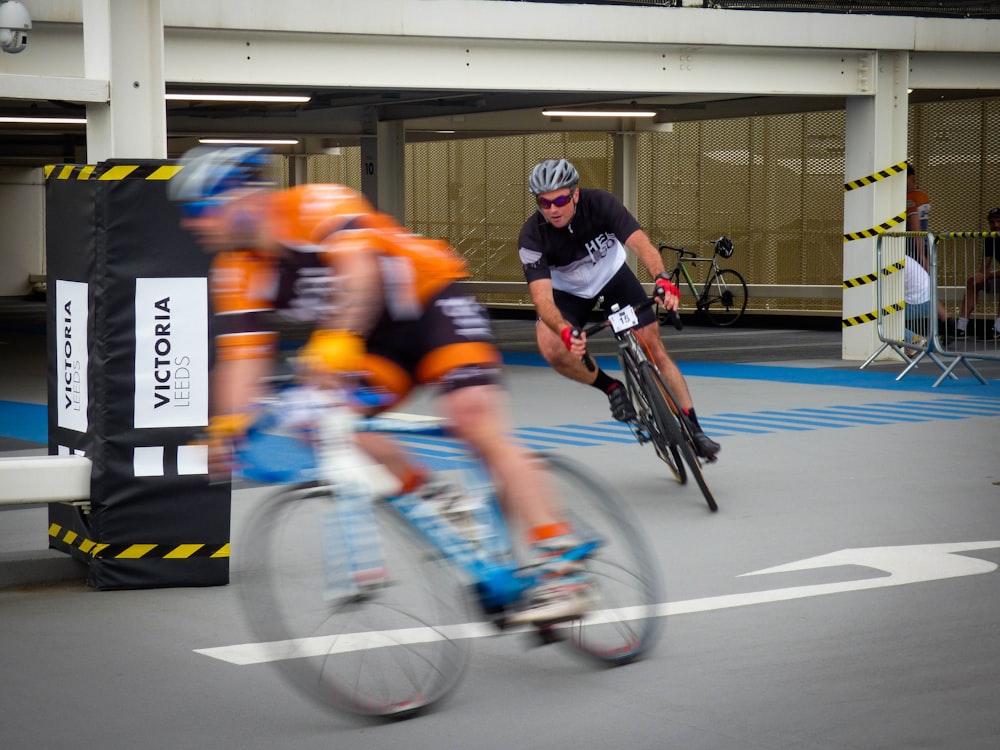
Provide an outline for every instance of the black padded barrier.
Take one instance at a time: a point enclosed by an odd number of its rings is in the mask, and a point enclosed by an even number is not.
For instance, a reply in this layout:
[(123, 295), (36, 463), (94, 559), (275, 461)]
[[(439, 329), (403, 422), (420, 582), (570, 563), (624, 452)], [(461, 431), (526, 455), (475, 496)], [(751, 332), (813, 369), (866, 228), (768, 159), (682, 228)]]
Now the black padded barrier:
[(88, 564), (88, 584), (102, 590), (228, 584), (231, 484), (208, 482), (203, 447), (190, 445), (207, 423), (210, 352), (207, 276), (210, 259), (180, 226), (178, 208), (166, 199), (166, 185), (180, 168), (170, 161), (109, 161), (93, 165), (58, 165), (46, 168), (46, 241), (47, 245), (49, 454), (83, 453), (93, 461), (89, 504), (50, 504), (49, 544)]

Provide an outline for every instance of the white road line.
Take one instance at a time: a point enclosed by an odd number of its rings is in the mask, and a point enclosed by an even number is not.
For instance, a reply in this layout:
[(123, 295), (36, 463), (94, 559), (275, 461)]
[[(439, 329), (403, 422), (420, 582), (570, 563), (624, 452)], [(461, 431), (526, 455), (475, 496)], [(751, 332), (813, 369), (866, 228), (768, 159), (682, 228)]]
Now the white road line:
[[(877, 569), (889, 574), (875, 578), (802, 586), (663, 603), (655, 607), (656, 616), (670, 616), (799, 599), (845, 592), (882, 588), (994, 572), (998, 567), (996, 563), (957, 554), (963, 552), (1000, 548), (1000, 541), (953, 543), (849, 549), (744, 574), (750, 576), (841, 566), (860, 566)], [(465, 623), (437, 628), (423, 627), (385, 631), (374, 631), (264, 643), (251, 643), (194, 650), (197, 653), (236, 665), (249, 665), (293, 658), (430, 642), (447, 637), (453, 639), (493, 637), (499, 632), (490, 623)], [(587, 621), (595, 624), (637, 619), (649, 615), (642, 606), (601, 610), (589, 615)], [(528, 628), (520, 628), (509, 632), (520, 632)]]

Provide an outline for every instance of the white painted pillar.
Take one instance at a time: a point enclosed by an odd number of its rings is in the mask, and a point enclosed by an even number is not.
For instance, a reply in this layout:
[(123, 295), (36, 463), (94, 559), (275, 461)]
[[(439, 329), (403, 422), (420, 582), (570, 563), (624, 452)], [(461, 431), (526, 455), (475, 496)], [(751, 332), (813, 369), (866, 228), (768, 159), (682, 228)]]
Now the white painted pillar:
[[(612, 170), (613, 180), (612, 191), (632, 214), (636, 215), (638, 208), (638, 152), (636, 132), (619, 132), (613, 135), (613, 161)], [(634, 272), (638, 269), (638, 260), (634, 254), (629, 253), (627, 262)]]
[(402, 122), (378, 122), (375, 127), (376, 135), (361, 136), (362, 182), (362, 192), (379, 211), (392, 215), (401, 223), (405, 223), (405, 129)]
[(876, 52), (872, 57), (874, 68), (871, 72), (874, 96), (848, 96), (846, 103), (845, 161), (845, 185), (861, 180), (867, 184), (845, 191), (844, 210), (843, 277), (844, 281), (842, 316), (844, 323), (842, 342), (842, 357), (846, 360), (866, 360), (880, 345), (877, 329), (877, 296), (875, 280), (863, 281), (876, 273), (876, 241), (880, 231), (903, 231), (905, 227), (905, 171), (883, 177), (879, 174), (907, 160), (908, 74), (908, 52)]
[(94, 163), (112, 158), (138, 159), (166, 159), (166, 119), (161, 0), (83, 0), (84, 58), (85, 77), (110, 81), (110, 99), (108, 103), (87, 103), (87, 162)]

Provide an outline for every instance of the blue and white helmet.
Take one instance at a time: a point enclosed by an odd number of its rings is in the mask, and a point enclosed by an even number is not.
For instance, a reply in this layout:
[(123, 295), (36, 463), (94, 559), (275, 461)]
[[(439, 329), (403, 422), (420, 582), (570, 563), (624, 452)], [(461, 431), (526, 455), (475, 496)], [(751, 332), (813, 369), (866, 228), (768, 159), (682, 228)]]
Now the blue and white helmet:
[(199, 216), (207, 209), (223, 202), (223, 194), (234, 188), (258, 185), (263, 186), (271, 184), (264, 178), (264, 171), (270, 165), (271, 153), (268, 149), (257, 147), (228, 147), (218, 148), (201, 146), (188, 151), (179, 162), (183, 169), (168, 182), (168, 196), (171, 200), (182, 203), (184, 215), (191, 218)]
[(579, 182), (579, 175), (574, 165), (565, 159), (550, 159), (537, 164), (530, 173), (528, 183), (530, 191), (536, 196), (545, 193), (567, 187), (575, 187)]

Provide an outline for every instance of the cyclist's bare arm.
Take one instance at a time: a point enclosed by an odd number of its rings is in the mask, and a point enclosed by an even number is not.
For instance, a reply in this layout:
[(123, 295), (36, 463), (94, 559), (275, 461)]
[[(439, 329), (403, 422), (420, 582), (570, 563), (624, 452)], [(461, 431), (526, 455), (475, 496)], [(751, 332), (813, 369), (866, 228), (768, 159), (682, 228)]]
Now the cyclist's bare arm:
[(378, 319), (383, 308), (385, 291), (377, 253), (355, 249), (334, 251), (330, 255), (330, 261), (337, 279), (337, 299), (332, 301), (335, 312), (330, 318), (322, 323), (322, 327), (351, 331), (365, 338)]
[(211, 411), (213, 416), (246, 413), (250, 406), (259, 400), (263, 394), (263, 384), (268, 376), (272, 374), (273, 362), (271, 358), (258, 357), (218, 361), (213, 368), (211, 376), (211, 394), (212, 398)]
[[(640, 229), (632, 233), (625, 241), (625, 246), (635, 254), (654, 279), (661, 274), (665, 274), (665, 267), (659, 251), (652, 243), (644, 231)], [(679, 303), (679, 296), (667, 293), (662, 304), (668, 310), (675, 310)]]

